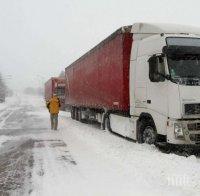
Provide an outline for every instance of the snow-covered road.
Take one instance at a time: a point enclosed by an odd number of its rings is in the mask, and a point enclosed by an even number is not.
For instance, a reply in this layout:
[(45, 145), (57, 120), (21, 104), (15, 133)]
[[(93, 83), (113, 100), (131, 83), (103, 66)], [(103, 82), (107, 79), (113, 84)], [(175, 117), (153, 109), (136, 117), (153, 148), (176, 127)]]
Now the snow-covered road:
[(99, 129), (98, 125), (86, 124), (80, 123), (70, 119), (69, 113), (65, 112), (61, 112), (59, 118), (59, 131), (51, 131), (49, 128), (49, 115), (44, 105), (42, 98), (38, 97), (24, 96), (16, 96), (8, 101), (5, 105), (0, 105), (0, 195), (4, 195), (59, 196), (130, 196), (138, 196), (142, 195), (155, 196), (187, 196), (200, 195), (200, 159), (194, 156), (186, 157), (180, 156), (173, 154), (165, 154), (161, 152), (153, 146), (143, 145), (128, 141), (122, 138)]

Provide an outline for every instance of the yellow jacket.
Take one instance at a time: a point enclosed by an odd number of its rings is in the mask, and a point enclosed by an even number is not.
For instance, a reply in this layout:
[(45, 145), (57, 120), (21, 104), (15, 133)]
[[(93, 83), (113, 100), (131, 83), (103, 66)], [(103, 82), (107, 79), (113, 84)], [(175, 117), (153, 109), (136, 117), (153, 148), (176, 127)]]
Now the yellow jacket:
[(47, 108), (48, 108), (50, 113), (53, 114), (58, 114), (59, 112), (60, 105), (60, 101), (58, 97), (57, 96), (53, 96), (47, 103)]

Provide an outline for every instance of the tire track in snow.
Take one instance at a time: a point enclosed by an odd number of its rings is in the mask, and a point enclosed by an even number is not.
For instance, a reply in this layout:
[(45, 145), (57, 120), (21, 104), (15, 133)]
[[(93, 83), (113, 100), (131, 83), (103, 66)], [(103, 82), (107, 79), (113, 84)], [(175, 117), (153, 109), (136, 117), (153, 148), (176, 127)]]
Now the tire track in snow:
[[(70, 188), (76, 189), (74, 186), (78, 178), (82, 182), (83, 177), (80, 173), (77, 166), (77, 162), (73, 158), (67, 147), (66, 143), (61, 140), (54, 139), (52, 140), (36, 140), (34, 150), (34, 164), (32, 177), (33, 185), (33, 189), (31, 195), (59, 195), (61, 194), (68, 195)], [(65, 188), (69, 186), (69, 190)], [(52, 187), (56, 184), (55, 188)]]
[(7, 147), (4, 153), (0, 155), (0, 195), (12, 195), (13, 192), (18, 195), (23, 195), (24, 191), (25, 191), (24, 186), (25, 188), (24, 184), (29, 182), (29, 180), (28, 180), (31, 176), (30, 170), (32, 167), (33, 157), (31, 152), (33, 147), (33, 140), (28, 139), (24, 140), (16, 141), (11, 141), (11, 142), (7, 144)]
[(5, 124), (6, 120), (16, 111), (14, 110), (6, 110), (5, 113), (4, 111), (2, 115), (0, 115), (0, 128), (2, 128)]

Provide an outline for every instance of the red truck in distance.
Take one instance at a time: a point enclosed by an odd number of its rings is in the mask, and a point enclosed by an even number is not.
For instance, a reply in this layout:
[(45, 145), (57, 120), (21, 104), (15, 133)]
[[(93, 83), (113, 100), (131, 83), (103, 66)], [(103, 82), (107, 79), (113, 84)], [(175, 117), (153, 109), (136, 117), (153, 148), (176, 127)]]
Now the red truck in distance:
[(57, 77), (53, 77), (49, 79), (45, 84), (45, 100), (47, 101), (53, 96), (53, 92), (54, 94), (55, 92), (60, 100), (61, 104), (61, 110), (64, 110), (65, 108), (65, 103), (64, 105), (65, 99), (65, 80), (66, 79)]

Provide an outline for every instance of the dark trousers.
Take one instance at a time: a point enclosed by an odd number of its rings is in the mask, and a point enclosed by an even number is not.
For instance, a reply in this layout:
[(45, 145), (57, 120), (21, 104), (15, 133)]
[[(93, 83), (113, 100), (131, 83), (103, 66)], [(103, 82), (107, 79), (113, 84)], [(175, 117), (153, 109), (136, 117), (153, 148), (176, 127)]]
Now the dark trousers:
[(58, 114), (50, 114), (51, 124), (51, 130), (57, 130), (58, 124)]

